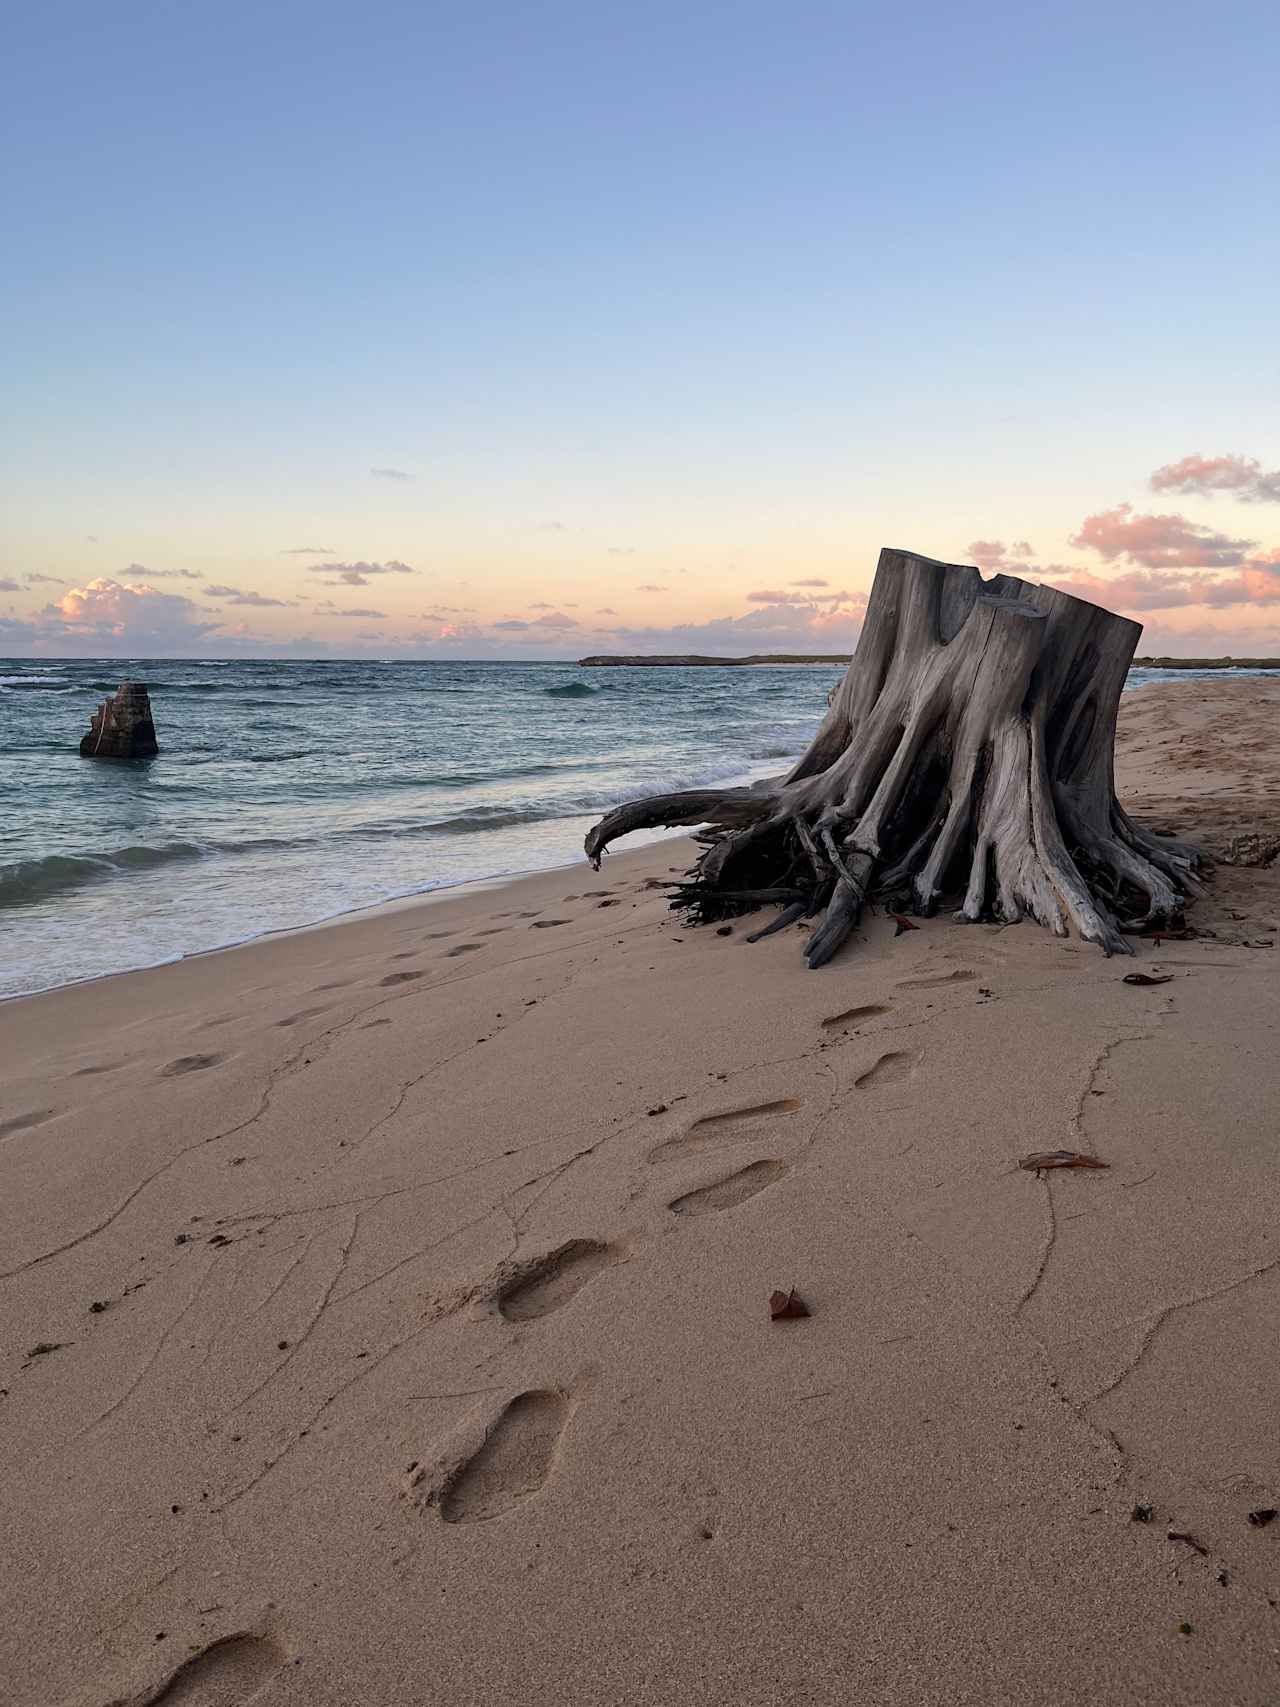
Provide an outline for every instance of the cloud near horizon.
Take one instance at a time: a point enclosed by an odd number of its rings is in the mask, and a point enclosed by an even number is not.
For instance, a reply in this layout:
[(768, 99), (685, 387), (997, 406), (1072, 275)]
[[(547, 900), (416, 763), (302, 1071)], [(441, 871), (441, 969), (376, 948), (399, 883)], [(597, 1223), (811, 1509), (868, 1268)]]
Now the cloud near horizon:
[[(1129, 615), (1191, 607), (1221, 608), (1244, 605), (1267, 605), (1280, 601), (1280, 549), (1247, 558), (1240, 548), (1253, 542), (1235, 541), (1212, 545), (1211, 550), (1227, 559), (1220, 567), (1231, 567), (1238, 572), (1224, 575), (1211, 566), (1169, 564), (1159, 560), (1171, 554), (1200, 557), (1205, 549), (1204, 539), (1193, 534), (1189, 542), (1185, 530), (1196, 528), (1182, 517), (1130, 517), (1130, 506), (1121, 506), (1088, 519), (1072, 543), (1079, 545), (1087, 532), (1099, 554), (1112, 559), (1123, 555), (1140, 566), (1117, 575), (1103, 576), (1085, 568), (1059, 563), (1040, 564), (1021, 560), (1032, 549), (1025, 540), (1009, 548), (1000, 539), (972, 541), (967, 549), (972, 559), (985, 573), (1006, 572), (1029, 577), (1071, 595)], [(1200, 529), (1216, 542), (1223, 538)]]
[(252, 589), (241, 589), (225, 585), (208, 585), (202, 589), (203, 595), (208, 598), (220, 600), (233, 605), (260, 608), (274, 607), (284, 608), (294, 602), (266, 596)]
[[(666, 627), (620, 627), (610, 632), (623, 649), (630, 651), (685, 652), (734, 655), (754, 652), (843, 653), (853, 650), (861, 628), (861, 613), (840, 608), (786, 603), (762, 606), (739, 616), (728, 616), (699, 623), (676, 624)], [(856, 597), (865, 604), (865, 594)]]
[(974, 564), (988, 575), (996, 573), (1026, 574), (1035, 567), (1028, 561), (1036, 556), (1033, 548), (1027, 540), (1018, 541), (1007, 547), (1002, 540), (975, 540), (966, 547), (967, 554)]
[(386, 562), (334, 562), (309, 566), (307, 573), (327, 579), (331, 585), (343, 584), (353, 586), (368, 585), (370, 578), (389, 575), (414, 575), (419, 573), (410, 566), (398, 560), (390, 560)]
[(35, 638), (87, 643), (99, 649), (105, 640), (127, 641), (128, 650), (141, 654), (166, 655), (196, 645), (219, 630), (219, 622), (205, 620), (205, 615), (188, 596), (162, 592), (145, 585), (126, 585), (108, 577), (98, 577), (81, 587), (72, 589), (38, 613), (34, 625)]
[(201, 572), (188, 569), (155, 569), (135, 562), (130, 564), (122, 573), (131, 576), (140, 576), (149, 582), (159, 579), (178, 579), (200, 581), (205, 578)]
[(1135, 570), (1108, 579), (1083, 571), (1047, 579), (1047, 583), (1068, 594), (1128, 612), (1138, 612), (1196, 606), (1219, 608), (1236, 605), (1280, 603), (1280, 547), (1263, 558), (1250, 559), (1236, 574), (1218, 575), (1205, 571)]
[(374, 466), (369, 469), (370, 476), (374, 478), (396, 482), (411, 482), (414, 477), (411, 473), (397, 468), (386, 466)]
[(799, 605), (803, 606), (847, 604), (861, 605), (866, 603), (866, 593), (853, 593), (841, 588), (841, 590), (814, 595), (810, 595), (782, 590), (761, 590), (748, 592), (745, 597), (748, 603), (766, 605)]
[(1157, 469), (1149, 479), (1153, 491), (1176, 491), (1208, 496), (1221, 492), (1228, 493), (1245, 503), (1280, 503), (1280, 470), (1264, 471), (1257, 459), (1231, 454), (1210, 458), (1195, 453)]
[(278, 554), (283, 555), (312, 555), (333, 556), (333, 548), (325, 547), (296, 547), (292, 548), (285, 548)]
[(1181, 569), (1239, 567), (1257, 542), (1253, 539), (1229, 537), (1178, 514), (1136, 514), (1131, 504), (1122, 504), (1086, 517), (1079, 533), (1071, 537), (1071, 545), (1096, 552), (1110, 563), (1122, 557), (1139, 567)]

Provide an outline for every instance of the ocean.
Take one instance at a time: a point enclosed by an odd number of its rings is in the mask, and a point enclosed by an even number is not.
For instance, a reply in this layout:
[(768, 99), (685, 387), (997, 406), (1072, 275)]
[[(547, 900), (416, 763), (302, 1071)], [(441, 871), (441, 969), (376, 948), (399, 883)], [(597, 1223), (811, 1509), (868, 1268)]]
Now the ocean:
[[(635, 795), (781, 773), (809, 742), (840, 666), (585, 669), (562, 663), (0, 660), (0, 997), (24, 994), (120, 970), (154, 965), (417, 893), (580, 861), (584, 833), (605, 809)], [(127, 677), (148, 684), (161, 750), (158, 758), (125, 765), (81, 760), (77, 747), (92, 708)], [(1130, 685), (1174, 672), (1134, 671)]]

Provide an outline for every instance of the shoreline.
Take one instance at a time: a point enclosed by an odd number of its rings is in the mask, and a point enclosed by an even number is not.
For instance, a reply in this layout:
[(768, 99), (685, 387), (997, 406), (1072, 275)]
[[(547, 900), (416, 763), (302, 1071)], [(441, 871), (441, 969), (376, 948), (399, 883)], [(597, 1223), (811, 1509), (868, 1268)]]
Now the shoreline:
[[(1184, 940), (1137, 939), (1125, 961), (1033, 926), (965, 925), (941, 915), (902, 935), (877, 913), (821, 972), (804, 967), (798, 926), (748, 947), (749, 921), (691, 930), (672, 917), (660, 887), (688, 846), (678, 835), (583, 866), (440, 892), (171, 964), (62, 988), (0, 1006), (0, 1409), (1, 1669), (13, 1707), (93, 1707), (166, 1698), (313, 1707), (436, 1699), (457, 1707), (688, 1701), (692, 1707), (980, 1702), (1269, 1702), (1280, 1640), (1280, 1553), (1250, 1512), (1279, 1508), (1275, 1109), (1280, 1106), (1280, 866), (1220, 866)], [(1174, 682), (1122, 702), (1117, 779), (1127, 809), (1214, 846), (1276, 822), (1280, 682)], [(1096, 1156), (1103, 1168), (1036, 1173), (1019, 1162), (1059, 1147)], [(769, 1295), (792, 1287), (812, 1314), (773, 1322)]]
[[(449, 896), (464, 895), (477, 886), (508, 885), (551, 872), (571, 873), (583, 860), (581, 855), (551, 864), (443, 880), (431, 886), (387, 895), (353, 907), (345, 906), (300, 923), (276, 927), (162, 957), (134, 966), (116, 967), (32, 989), (0, 992), (0, 1010), (12, 1003), (84, 986), (97, 986), (113, 978), (141, 972), (147, 972), (290, 937), (303, 932), (330, 929), (372, 917), (387, 909), (436, 904)], [(621, 854), (630, 855), (651, 844), (687, 837), (687, 831), (648, 831), (622, 846)], [(773, 760), (751, 763), (726, 779), (726, 785), (751, 782), (772, 773)], [(1159, 681), (1142, 681), (1122, 695), (1122, 705), (1133, 695), (1168, 685)]]

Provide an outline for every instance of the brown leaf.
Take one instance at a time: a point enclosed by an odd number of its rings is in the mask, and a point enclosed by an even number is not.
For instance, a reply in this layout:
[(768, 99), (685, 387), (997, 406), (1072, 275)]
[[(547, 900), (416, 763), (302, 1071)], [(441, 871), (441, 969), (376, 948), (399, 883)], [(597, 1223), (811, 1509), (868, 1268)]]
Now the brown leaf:
[(902, 914), (890, 912), (888, 916), (895, 922), (895, 937), (899, 936), (905, 932), (918, 930), (920, 927)]
[(787, 1291), (775, 1290), (768, 1300), (771, 1320), (791, 1320), (811, 1317), (810, 1309), (793, 1288)]
[(1248, 1515), (1248, 1522), (1255, 1527), (1264, 1527), (1272, 1522), (1277, 1516), (1277, 1510), (1273, 1508), (1261, 1508), (1251, 1511)]
[(1111, 1165), (1091, 1155), (1065, 1150), (1032, 1153), (1020, 1159), (1018, 1165), (1021, 1169), (1038, 1172), (1045, 1170), (1061, 1168), (1082, 1169), (1107, 1169)]
[(1156, 986), (1172, 980), (1173, 975), (1155, 975), (1139, 972), (1125, 975), (1122, 981), (1128, 985), (1139, 986)]

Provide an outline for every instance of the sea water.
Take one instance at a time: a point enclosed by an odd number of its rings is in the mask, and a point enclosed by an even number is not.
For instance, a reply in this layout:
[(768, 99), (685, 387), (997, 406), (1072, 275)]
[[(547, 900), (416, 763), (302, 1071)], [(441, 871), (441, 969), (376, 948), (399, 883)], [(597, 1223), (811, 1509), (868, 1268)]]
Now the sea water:
[[(0, 662), (0, 995), (15, 995), (168, 960), (323, 920), (389, 899), (581, 860), (585, 830), (609, 807), (637, 795), (782, 773), (810, 740), (842, 669), (834, 665), (591, 669), (556, 663), (98, 660)], [(131, 765), (81, 760), (77, 747), (92, 708), (125, 678), (147, 683), (162, 752)], [(1174, 672), (1141, 671), (1132, 685)]]

